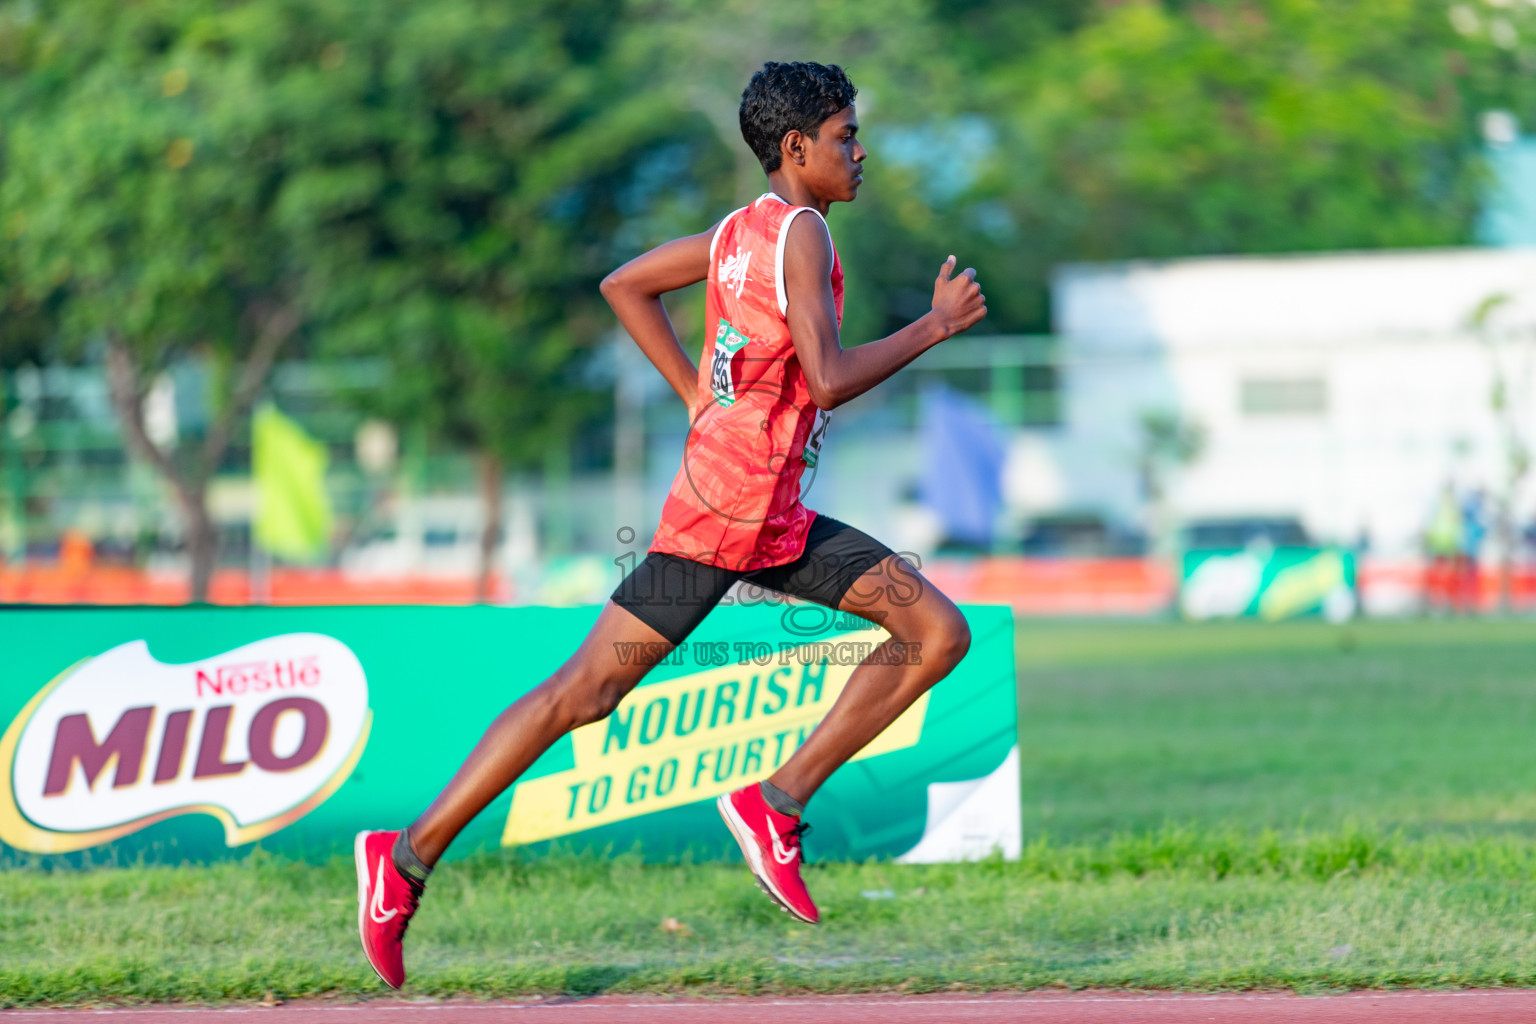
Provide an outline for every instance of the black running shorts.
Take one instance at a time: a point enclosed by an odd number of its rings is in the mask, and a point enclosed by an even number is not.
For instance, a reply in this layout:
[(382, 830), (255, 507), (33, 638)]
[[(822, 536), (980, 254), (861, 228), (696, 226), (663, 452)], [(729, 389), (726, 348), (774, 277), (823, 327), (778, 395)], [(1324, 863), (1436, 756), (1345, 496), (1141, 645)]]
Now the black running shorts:
[(789, 563), (746, 572), (732, 570), (668, 554), (651, 552), (619, 585), (610, 598), (675, 645), (684, 641), (738, 580), (836, 610), (847, 592), (862, 575), (894, 553), (888, 547), (857, 529), (818, 512), (811, 525), (803, 555)]

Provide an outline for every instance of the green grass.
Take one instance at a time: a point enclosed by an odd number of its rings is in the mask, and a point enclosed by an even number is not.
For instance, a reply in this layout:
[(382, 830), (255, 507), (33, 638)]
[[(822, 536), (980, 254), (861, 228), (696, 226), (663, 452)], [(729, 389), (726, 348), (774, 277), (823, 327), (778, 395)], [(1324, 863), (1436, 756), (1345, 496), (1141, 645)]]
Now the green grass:
[[(1381, 985), (1511, 985), (1536, 983), (1536, 893), (1529, 884), (1536, 851), (1518, 837), (1405, 841), (1347, 832), (1306, 839), (1172, 831), (1085, 845), (1032, 844), (1022, 862), (956, 866), (826, 865), (808, 877), (826, 916), (817, 929), (791, 922), (755, 889), (740, 867), (712, 865), (643, 866), (636, 857), (557, 857), (532, 864), (494, 855), (457, 863), (437, 877), (407, 941), (412, 994), (497, 996), (612, 991), (772, 992), (1021, 988), (1047, 985), (1212, 988), (1291, 986), (1304, 990)], [(191, 871), (154, 867), (66, 873), (10, 872), (0, 906), (0, 1005), (110, 1001), (208, 1001), (380, 993), (356, 947), (352, 872), (345, 859), (316, 867), (260, 857)], [(679, 935), (659, 927), (670, 916), (688, 927)]]
[(1460, 622), (1363, 623), (1343, 630), (1318, 623), (1187, 626), (1028, 623), (1019, 629), (1019, 676), (1025, 832), (1076, 841), (1153, 828), (1170, 821), (1220, 828), (1336, 828), (1355, 823), (1423, 835), (1446, 829), (1536, 834), (1536, 623)]
[[(1045, 985), (1210, 988), (1536, 984), (1536, 626), (1454, 622), (1325, 627), (1026, 624), (1018, 632), (1027, 849), (1020, 862), (933, 866), (816, 865), (807, 877), (825, 915), (818, 929), (791, 923), (732, 865), (643, 865), (636, 856), (481, 856), (444, 866), (408, 938), (409, 994), (499, 996), (610, 991), (769, 992), (1028, 988)], [(243, 862), (201, 868), (125, 867), (80, 871), (0, 870), (0, 1005), (134, 1001), (207, 1001), (380, 993), (357, 948), (351, 861), (306, 866), (259, 853)], [(687, 925), (679, 934), (659, 927), (667, 917)]]

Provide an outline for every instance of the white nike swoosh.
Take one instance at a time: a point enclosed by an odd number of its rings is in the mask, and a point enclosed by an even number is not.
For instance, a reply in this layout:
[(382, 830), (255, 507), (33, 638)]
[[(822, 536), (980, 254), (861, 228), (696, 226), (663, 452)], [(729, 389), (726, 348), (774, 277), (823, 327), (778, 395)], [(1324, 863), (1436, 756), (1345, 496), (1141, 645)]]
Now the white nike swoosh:
[(764, 817), (772, 842), (772, 850), (775, 860), (782, 865), (788, 865), (794, 860), (795, 854), (783, 847), (778, 834), (774, 828), (771, 817)]
[(384, 861), (381, 857), (378, 864), (374, 895), (369, 908), (370, 915), (373, 921), (380, 924), (386, 923), (398, 914), (398, 909), (385, 910), (383, 903), (384, 871)]

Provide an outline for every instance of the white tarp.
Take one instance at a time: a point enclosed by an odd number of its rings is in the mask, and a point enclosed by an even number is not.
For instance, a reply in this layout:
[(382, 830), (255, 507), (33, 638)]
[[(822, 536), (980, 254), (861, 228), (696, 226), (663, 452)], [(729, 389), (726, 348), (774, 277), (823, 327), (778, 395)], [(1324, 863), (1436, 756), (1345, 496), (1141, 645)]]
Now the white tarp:
[(1000, 850), (1004, 859), (1017, 859), (1021, 854), (1021, 790), (1019, 772), (1019, 747), (1015, 745), (996, 770), (983, 777), (959, 782), (929, 784), (927, 791), (927, 813), (924, 834), (916, 846), (895, 860), (899, 863), (934, 863), (980, 859)]

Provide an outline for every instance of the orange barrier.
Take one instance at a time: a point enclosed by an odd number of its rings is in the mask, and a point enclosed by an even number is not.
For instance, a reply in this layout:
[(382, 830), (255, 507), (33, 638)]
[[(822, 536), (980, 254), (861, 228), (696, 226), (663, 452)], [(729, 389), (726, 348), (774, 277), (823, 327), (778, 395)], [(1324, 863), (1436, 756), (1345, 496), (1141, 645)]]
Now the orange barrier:
[[(1174, 608), (1178, 583), (1171, 566), (1149, 559), (1027, 559), (1019, 557), (931, 558), (921, 567), (924, 574), (958, 603), (1007, 604), (1019, 615), (1145, 616), (1165, 614)], [(184, 572), (154, 573), (139, 568), (63, 563), (0, 569), (0, 604), (178, 605), (188, 601), (189, 586)], [(1362, 559), (1357, 568), (1358, 587), (1367, 613), (1402, 614), (1424, 610), (1468, 613), (1497, 611), (1501, 606), (1502, 581), (1497, 567), (1456, 567), (1450, 564)], [(270, 571), (264, 605), (462, 605), (475, 603), (475, 583), (470, 576), (369, 577), (349, 575), (340, 570), (281, 567)], [(241, 569), (220, 569), (211, 581), (212, 604), (240, 606), (254, 603), (250, 573)], [(1536, 565), (1515, 566), (1508, 582), (1510, 609), (1536, 610)], [(518, 596), (509, 579), (493, 580), (492, 601), (508, 604)]]
[[(52, 565), (19, 569), (0, 569), (0, 603), (127, 605), (174, 605), (187, 603), (191, 592), (185, 573), (164, 574), (126, 567), (93, 566), (87, 569)], [(475, 581), (468, 577), (355, 577), (334, 569), (282, 568), (270, 571), (265, 604), (278, 605), (475, 604)], [(252, 574), (242, 569), (221, 569), (215, 573), (210, 585), (210, 604), (239, 606), (253, 604)], [(492, 599), (502, 603), (510, 598), (509, 586), (497, 578), (492, 587)]]
[(1357, 585), (1367, 609), (1377, 604), (1376, 595), (1394, 595), (1405, 601), (1411, 601), (1426, 610), (1459, 613), (1480, 613), (1500, 610), (1506, 585), (1510, 610), (1536, 610), (1536, 565), (1513, 565), (1506, 582), (1497, 566), (1471, 566), (1448, 559), (1425, 562), (1399, 562), (1361, 561), (1357, 574)]
[[(1001, 557), (968, 559), (932, 559), (924, 565), (924, 573), (957, 602), (1007, 604), (1023, 615), (1147, 615), (1166, 611), (1173, 601), (1174, 581), (1170, 570), (1158, 563), (1139, 559), (1031, 559)], [(190, 589), (184, 573), (164, 574), (126, 567), (47, 565), (0, 571), (0, 603), (135, 605), (173, 605), (187, 602)], [(467, 577), (354, 577), (337, 570), (282, 567), (270, 571), (266, 605), (468, 604), (475, 603), (474, 580)], [(221, 569), (213, 575), (209, 601), (221, 605), (253, 604), (252, 577), (243, 569)], [(492, 600), (505, 603), (515, 596), (508, 581), (497, 579)]]
[(1171, 567), (1155, 560), (1138, 558), (1072, 559), (1028, 559), (1020, 557), (992, 557), (963, 560), (933, 559), (923, 565), (922, 573), (956, 602), (1009, 604), (1020, 615), (1151, 615), (1165, 612), (1173, 606), (1177, 583)]

